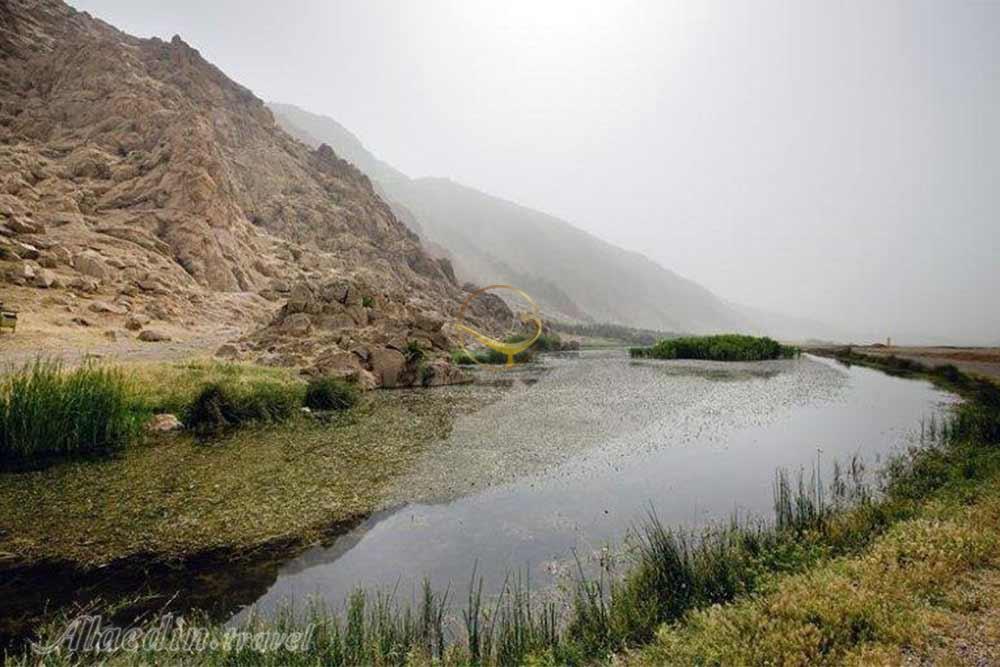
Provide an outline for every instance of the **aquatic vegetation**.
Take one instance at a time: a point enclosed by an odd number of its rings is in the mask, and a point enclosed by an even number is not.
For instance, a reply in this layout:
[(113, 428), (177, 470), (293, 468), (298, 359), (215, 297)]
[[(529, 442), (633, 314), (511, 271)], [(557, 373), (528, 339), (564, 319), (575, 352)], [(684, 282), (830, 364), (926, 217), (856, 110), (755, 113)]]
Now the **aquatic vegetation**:
[(793, 357), (799, 354), (799, 349), (782, 345), (769, 337), (758, 337), (736, 334), (724, 334), (708, 336), (693, 336), (659, 340), (654, 346), (646, 348), (634, 347), (629, 349), (630, 356), (634, 358), (673, 359), (694, 359), (718, 361), (755, 361)]
[(0, 467), (15, 466), (48, 458), (106, 454), (127, 446), (139, 432), (146, 415), (141, 405), (137, 401), (133, 385), (120, 370), (91, 363), (72, 370), (66, 370), (60, 362), (40, 359), (0, 377)]
[(359, 399), (359, 394), (357, 388), (351, 384), (338, 378), (328, 377), (310, 379), (307, 385), (304, 400), (305, 406), (313, 410), (345, 410), (355, 405)]

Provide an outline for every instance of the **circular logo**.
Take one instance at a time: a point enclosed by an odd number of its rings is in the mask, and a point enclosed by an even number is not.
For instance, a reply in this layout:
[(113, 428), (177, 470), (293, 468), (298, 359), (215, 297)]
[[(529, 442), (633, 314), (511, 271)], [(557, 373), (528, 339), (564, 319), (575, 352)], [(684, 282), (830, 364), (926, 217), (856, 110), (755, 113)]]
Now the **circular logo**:
[[(542, 334), (542, 323), (539, 308), (533, 299), (524, 291), (509, 285), (497, 284), (480, 288), (470, 293), (461, 306), (455, 327), (462, 333), (460, 344), (467, 357), (477, 364), (487, 364), (509, 368), (515, 364), (515, 357), (529, 349)], [(491, 319), (503, 333), (498, 338), (479, 331), (470, 324), (470, 315), (477, 319)], [(480, 348), (468, 347), (470, 343), (479, 344)]]

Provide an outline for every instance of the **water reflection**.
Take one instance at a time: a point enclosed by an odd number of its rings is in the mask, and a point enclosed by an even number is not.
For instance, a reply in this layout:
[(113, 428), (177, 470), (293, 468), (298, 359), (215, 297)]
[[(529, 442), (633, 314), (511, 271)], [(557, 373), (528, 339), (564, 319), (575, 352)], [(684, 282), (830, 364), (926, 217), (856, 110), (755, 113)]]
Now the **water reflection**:
[(765, 514), (771, 510), (771, 484), (777, 467), (831, 470), (833, 460), (846, 462), (857, 453), (870, 463), (915, 440), (923, 417), (940, 412), (952, 398), (925, 382), (899, 379), (862, 367), (843, 368), (812, 358), (753, 364), (715, 364), (708, 362), (632, 362), (622, 353), (581, 354), (578, 360), (551, 359), (545, 369), (522, 369), (519, 385), (495, 405), (462, 419), (450, 441), (439, 448), (401, 484), (423, 500), (374, 517), (327, 548), (316, 548), (287, 564), (257, 606), (265, 611), (282, 602), (319, 596), (338, 609), (345, 596), (358, 586), (394, 588), (406, 599), (427, 576), (436, 587), (465, 585), (474, 564), (498, 587), (507, 571), (527, 568), (535, 585), (552, 584), (576, 553), (586, 558), (619, 539), (652, 503), (666, 525), (697, 526), (738, 513)]

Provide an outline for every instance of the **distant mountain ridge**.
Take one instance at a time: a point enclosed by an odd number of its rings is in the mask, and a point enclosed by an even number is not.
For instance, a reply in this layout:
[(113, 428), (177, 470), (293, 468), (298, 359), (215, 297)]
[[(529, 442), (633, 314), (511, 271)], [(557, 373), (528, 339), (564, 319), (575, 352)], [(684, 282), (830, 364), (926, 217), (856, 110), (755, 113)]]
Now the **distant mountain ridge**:
[(532, 293), (550, 315), (562, 318), (618, 323), (654, 329), (696, 332), (755, 329), (754, 324), (739, 311), (703, 287), (676, 274), (640, 254), (620, 249), (555, 217), (442, 178), (412, 179), (372, 154), (356, 136), (336, 121), (287, 104), (269, 103), (277, 123), (290, 134), (311, 146), (325, 143), (372, 178), (376, 188), (397, 215), (427, 241), (444, 247), (450, 254), (460, 280), (472, 280), (480, 283), (503, 282), (515, 284)]

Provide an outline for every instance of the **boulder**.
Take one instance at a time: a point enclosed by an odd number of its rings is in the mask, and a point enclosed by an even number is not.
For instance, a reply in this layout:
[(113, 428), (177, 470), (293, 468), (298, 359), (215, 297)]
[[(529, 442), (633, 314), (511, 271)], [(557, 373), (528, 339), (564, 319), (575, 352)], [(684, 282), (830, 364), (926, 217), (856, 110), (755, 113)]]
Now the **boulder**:
[(397, 350), (388, 348), (381, 348), (371, 351), (369, 359), (369, 363), (371, 371), (380, 386), (389, 388), (399, 386), (400, 379), (406, 364), (406, 360), (402, 353)]
[(310, 317), (307, 313), (301, 312), (297, 312), (284, 318), (282, 322), (282, 331), (290, 335), (299, 337), (308, 335), (312, 329), (312, 322)]
[(229, 360), (238, 360), (241, 355), (239, 348), (232, 344), (227, 343), (220, 346), (215, 352), (215, 356)]
[(47, 254), (55, 259), (58, 264), (73, 266), (73, 257), (69, 250), (62, 246), (56, 245), (47, 250)]
[(312, 290), (306, 282), (299, 282), (290, 290), (288, 301), (285, 306), (285, 312), (290, 314), (311, 312), (315, 309), (316, 303), (315, 296)]
[(6, 220), (6, 226), (16, 234), (43, 234), (45, 231), (41, 225), (30, 220), (20, 217), (13, 217)]
[(22, 259), (29, 260), (37, 260), (40, 256), (40, 251), (36, 246), (26, 243), (20, 241), (14, 240), (12, 244), (13, 251)]
[(444, 324), (444, 319), (436, 315), (430, 314), (420, 314), (415, 318), (414, 325), (416, 328), (429, 333), (435, 333), (441, 330)]
[(140, 341), (149, 342), (162, 342), (171, 340), (170, 336), (160, 330), (154, 329), (144, 329), (139, 333), (138, 338)]
[(136, 285), (143, 291), (164, 294), (168, 291), (165, 285), (155, 275), (148, 273), (145, 276), (136, 281)]
[(427, 386), (440, 386), (444, 385), (468, 383), (473, 381), (472, 376), (456, 366), (445, 360), (439, 359), (430, 362), (422, 368), (419, 380), (422, 385)]
[(369, 391), (376, 388), (378, 385), (378, 381), (373, 373), (362, 368), (358, 373), (356, 381), (356, 386), (363, 391)]
[(129, 315), (125, 322), (125, 328), (131, 331), (139, 331), (150, 322), (150, 318), (142, 314), (137, 313)]
[(75, 255), (73, 262), (75, 268), (82, 274), (100, 281), (106, 281), (109, 275), (109, 271), (107, 266), (103, 259), (96, 253), (89, 251)]
[(354, 353), (338, 350), (324, 354), (317, 359), (313, 369), (313, 374), (323, 376), (330, 376), (353, 380), (357, 378), (361, 369), (360, 360)]
[(103, 301), (95, 301), (90, 304), (88, 308), (91, 312), (100, 313), (107, 313), (119, 315), (123, 315), (127, 313), (127, 309), (121, 306)]
[(59, 287), (61, 286), (56, 275), (48, 269), (44, 268), (38, 271), (34, 277), (32, 284), (38, 288), (46, 289), (52, 287)]
[(351, 284), (344, 280), (338, 280), (327, 284), (321, 288), (321, 297), (324, 301), (331, 302), (338, 302), (342, 304), (346, 304), (351, 290)]
[(69, 287), (82, 292), (93, 293), (98, 291), (99, 286), (99, 282), (95, 279), (83, 276), (75, 276), (69, 283)]
[(155, 414), (146, 425), (147, 430), (154, 432), (158, 432), (162, 433), (175, 431), (183, 428), (183, 424), (175, 415), (167, 413)]

